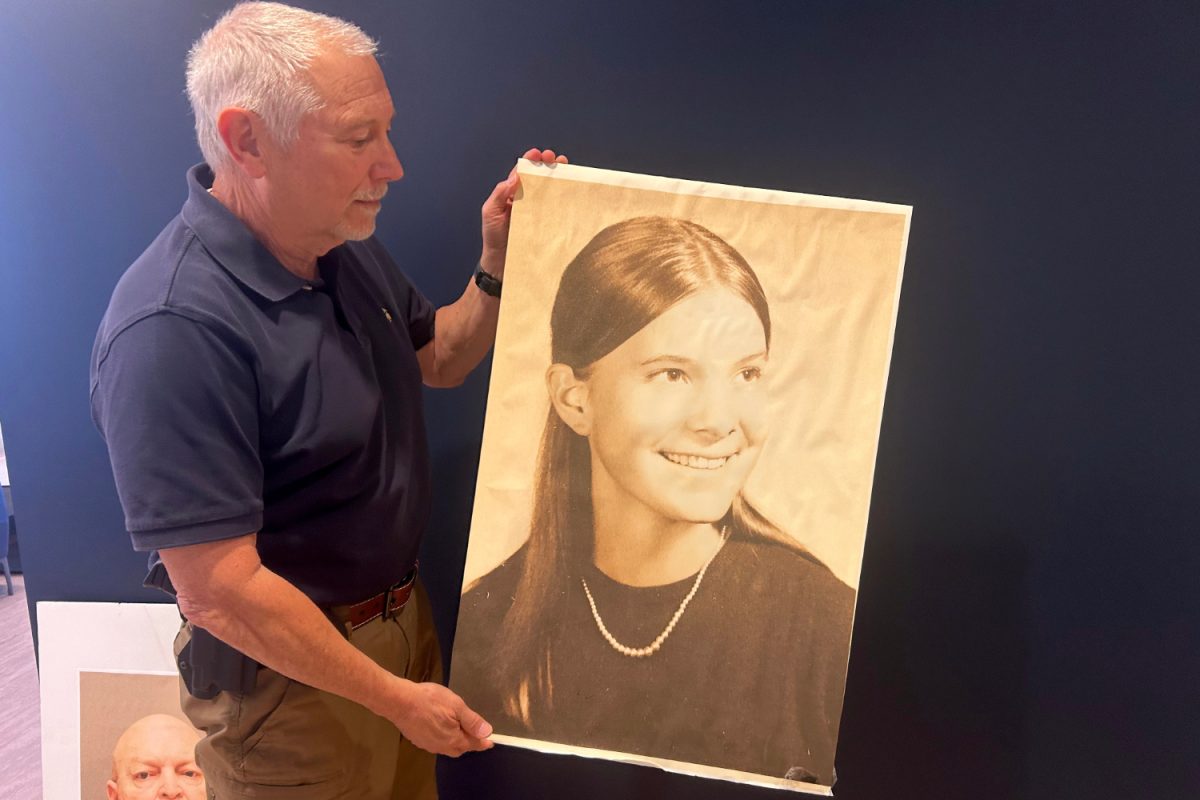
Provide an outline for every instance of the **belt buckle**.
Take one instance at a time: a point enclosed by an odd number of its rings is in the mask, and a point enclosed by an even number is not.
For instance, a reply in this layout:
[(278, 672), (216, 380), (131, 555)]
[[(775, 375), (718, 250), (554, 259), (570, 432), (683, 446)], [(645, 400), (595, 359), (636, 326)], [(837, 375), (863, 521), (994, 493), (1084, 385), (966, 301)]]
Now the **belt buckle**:
[(410, 585), (415, 578), (416, 570), (415, 566), (411, 571), (398, 582), (387, 589), (383, 595), (383, 605), (381, 617), (385, 621), (395, 617), (395, 613), (391, 608), (394, 593)]
[(393, 593), (399, 584), (387, 588), (383, 595), (383, 603), (381, 615), (381, 619), (385, 621), (395, 616), (391, 609)]

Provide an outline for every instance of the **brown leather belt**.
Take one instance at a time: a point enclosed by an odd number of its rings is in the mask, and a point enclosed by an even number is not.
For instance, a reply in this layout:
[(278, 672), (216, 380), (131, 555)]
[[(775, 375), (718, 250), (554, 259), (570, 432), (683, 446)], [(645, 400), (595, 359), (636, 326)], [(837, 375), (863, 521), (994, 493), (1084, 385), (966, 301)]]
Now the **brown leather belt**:
[(415, 567), (397, 583), (379, 594), (356, 604), (344, 606), (334, 606), (331, 611), (350, 626), (351, 630), (355, 630), (372, 621), (381, 618), (386, 620), (395, 616), (402, 610), (410, 598), (417, 574), (417, 567)]

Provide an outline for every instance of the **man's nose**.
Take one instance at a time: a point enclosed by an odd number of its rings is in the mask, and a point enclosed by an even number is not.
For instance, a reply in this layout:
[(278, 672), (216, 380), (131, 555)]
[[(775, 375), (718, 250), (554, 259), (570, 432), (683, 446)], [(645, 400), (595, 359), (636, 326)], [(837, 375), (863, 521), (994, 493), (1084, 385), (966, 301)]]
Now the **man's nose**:
[(159, 789), (157, 796), (160, 800), (180, 800), (184, 797), (182, 785), (178, 777), (173, 770), (167, 769), (161, 774)]
[(404, 174), (404, 169), (388, 137), (383, 137), (383, 143), (384, 151), (378, 161), (373, 165), (371, 177), (375, 181), (395, 181), (401, 179)]

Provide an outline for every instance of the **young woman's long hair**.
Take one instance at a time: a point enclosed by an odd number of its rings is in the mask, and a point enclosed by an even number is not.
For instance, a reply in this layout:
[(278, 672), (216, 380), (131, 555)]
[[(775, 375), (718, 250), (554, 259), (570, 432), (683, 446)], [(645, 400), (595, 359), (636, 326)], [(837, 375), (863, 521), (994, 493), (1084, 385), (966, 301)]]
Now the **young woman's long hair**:
[[(722, 287), (745, 299), (762, 323), (768, 351), (770, 346), (771, 328), (768, 304), (760, 282), (744, 258), (724, 240), (694, 222), (658, 216), (628, 219), (603, 229), (574, 258), (563, 273), (551, 315), (552, 362), (570, 366), (578, 377), (586, 378), (593, 364), (684, 298), (705, 288)], [(551, 406), (543, 432), (535, 487), (531, 530), (514, 600), (501, 625), (496, 675), (504, 689), (506, 711), (529, 726), (532, 716), (553, 706), (553, 674), (549, 644), (550, 631), (541, 616), (563, 600), (578, 581), (581, 566), (592, 556), (592, 515), (589, 441), (570, 429)], [(731, 537), (775, 543), (817, 560), (755, 510), (739, 492), (721, 524)]]

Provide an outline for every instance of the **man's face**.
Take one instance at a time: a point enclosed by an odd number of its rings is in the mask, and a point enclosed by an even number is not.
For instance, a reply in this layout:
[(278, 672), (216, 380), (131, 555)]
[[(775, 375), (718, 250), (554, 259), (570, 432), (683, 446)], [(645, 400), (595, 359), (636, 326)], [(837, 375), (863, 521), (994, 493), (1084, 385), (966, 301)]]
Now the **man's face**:
[(156, 715), (137, 721), (120, 737), (113, 754), (113, 777), (107, 784), (108, 800), (206, 800), (205, 778), (195, 762), (194, 747), (200, 735), (180, 720), (162, 715)]
[(361, 240), (373, 235), (377, 213), (388, 183), (403, 176), (403, 169), (388, 138), (394, 107), (382, 73), (373, 56), (350, 56), (330, 52), (317, 57), (310, 69), (310, 77), (324, 102), (324, 107), (302, 118), (297, 140), (284, 149), (270, 142), (264, 142), (267, 169), (265, 186), (278, 232), (292, 245), (322, 254), (346, 240)]

